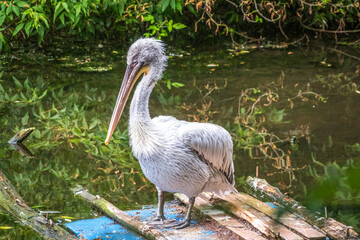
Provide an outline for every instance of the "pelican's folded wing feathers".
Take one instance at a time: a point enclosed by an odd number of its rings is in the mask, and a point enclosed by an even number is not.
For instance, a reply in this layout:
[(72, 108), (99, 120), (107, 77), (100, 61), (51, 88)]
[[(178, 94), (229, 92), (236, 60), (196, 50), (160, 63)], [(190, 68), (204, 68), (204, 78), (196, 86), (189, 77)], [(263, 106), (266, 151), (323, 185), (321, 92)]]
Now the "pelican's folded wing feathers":
[(233, 185), (234, 183), (234, 168), (232, 159), (233, 147), (233, 143), (230, 134), (223, 128), (217, 125), (209, 123), (200, 123), (192, 122), (194, 123), (183, 124), (178, 130), (178, 135), (181, 141), (182, 141), (188, 146), (196, 151), (215, 171), (219, 171), (224, 174), (229, 183)]

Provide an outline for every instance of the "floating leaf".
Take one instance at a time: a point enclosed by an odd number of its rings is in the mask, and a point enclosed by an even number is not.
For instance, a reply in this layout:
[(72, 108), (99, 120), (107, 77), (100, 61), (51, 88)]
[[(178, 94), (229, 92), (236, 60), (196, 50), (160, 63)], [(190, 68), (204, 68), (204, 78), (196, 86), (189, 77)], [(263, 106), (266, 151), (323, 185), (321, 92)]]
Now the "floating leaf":
[(61, 216), (61, 218), (65, 219), (69, 219), (74, 220), (78, 218), (67, 216)]
[(0, 229), (5, 230), (11, 229), (14, 227), (8, 226), (0, 226)]

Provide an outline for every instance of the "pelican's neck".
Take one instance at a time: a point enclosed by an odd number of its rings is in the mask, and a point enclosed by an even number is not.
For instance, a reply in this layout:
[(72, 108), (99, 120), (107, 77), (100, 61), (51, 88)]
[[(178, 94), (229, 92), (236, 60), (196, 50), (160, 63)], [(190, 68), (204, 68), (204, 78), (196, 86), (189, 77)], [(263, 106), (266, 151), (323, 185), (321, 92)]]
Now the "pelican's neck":
[(159, 148), (157, 147), (160, 143), (159, 139), (158, 130), (152, 123), (150, 116), (149, 109), (149, 101), (150, 95), (156, 83), (157, 82), (153, 80), (155, 76), (150, 67), (150, 72), (142, 78), (135, 90), (133, 98), (131, 102), (130, 111), (129, 127), (130, 143), (132, 147), (133, 153), (136, 158), (140, 160), (148, 159), (150, 155), (154, 154), (154, 152)]
[(136, 88), (133, 98), (131, 102), (130, 111), (130, 123), (129, 121), (130, 127), (134, 124), (139, 124), (144, 125), (148, 124), (151, 120), (149, 110), (149, 100), (151, 92), (155, 85), (155, 83), (148, 84), (150, 79), (149, 80), (150, 75), (145, 75)]

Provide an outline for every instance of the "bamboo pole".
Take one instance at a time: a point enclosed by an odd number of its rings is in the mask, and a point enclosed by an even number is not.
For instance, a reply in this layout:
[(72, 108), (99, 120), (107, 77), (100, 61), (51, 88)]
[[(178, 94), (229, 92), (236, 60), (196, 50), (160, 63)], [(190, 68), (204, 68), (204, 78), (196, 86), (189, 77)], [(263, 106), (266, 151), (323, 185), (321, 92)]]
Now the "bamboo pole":
[(167, 239), (160, 231), (150, 226), (138, 221), (124, 212), (119, 209), (115, 206), (103, 198), (94, 195), (90, 193), (85, 189), (81, 186), (77, 186), (76, 188), (71, 189), (77, 198), (78, 197), (101, 210), (102, 212), (122, 225), (126, 228), (134, 232), (143, 236), (148, 239), (154, 239), (163, 240)]
[(10, 214), (14, 218), (24, 225), (28, 227), (36, 232), (45, 239), (58, 240), (71, 239), (75, 240), (77, 238), (58, 225), (53, 225), (52, 222), (47, 219), (43, 216), (35, 212), (34, 210), (27, 206), (25, 202), (17, 192), (5, 175), (0, 170), (0, 206)]
[(276, 202), (285, 207), (289, 210), (303, 217), (309, 224), (314, 225), (318, 227), (327, 234), (326, 235), (332, 239), (360, 239), (360, 235), (350, 227), (343, 224), (331, 218), (326, 218), (317, 213), (311, 212), (299, 203), (293, 199), (281, 193), (279, 189), (268, 184), (266, 180), (252, 177), (248, 177), (246, 181), (245, 190), (250, 194), (261, 200), (266, 201)]

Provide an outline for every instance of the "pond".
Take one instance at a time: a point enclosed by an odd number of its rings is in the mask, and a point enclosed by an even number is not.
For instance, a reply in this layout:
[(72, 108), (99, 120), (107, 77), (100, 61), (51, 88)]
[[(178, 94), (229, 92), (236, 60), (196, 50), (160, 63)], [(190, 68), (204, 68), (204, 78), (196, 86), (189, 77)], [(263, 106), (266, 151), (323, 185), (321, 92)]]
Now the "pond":
[[(234, 142), (234, 158), (237, 189), (241, 189), (246, 176), (259, 176), (309, 207), (322, 212), (327, 206), (327, 214), (359, 230), (360, 226), (360, 185), (360, 127), (358, 120), (360, 115), (359, 58), (354, 57), (356, 49), (336, 49), (322, 45), (280, 49), (258, 49), (244, 50), (228, 49), (204, 51), (188, 47), (183, 50), (168, 49), (169, 61), (167, 70), (150, 97), (150, 111), (152, 116), (171, 115), (179, 119), (194, 121), (209, 121), (223, 126), (231, 132)], [(114, 45), (100, 45), (93, 47), (63, 47), (45, 51), (34, 51), (20, 50), (2, 57), (0, 89), (0, 168), (10, 180), (28, 205), (40, 211), (60, 211), (61, 213), (49, 215), (55, 222), (64, 223), (75, 219), (92, 218), (101, 214), (74, 197), (70, 189), (81, 184), (92, 193), (102, 196), (123, 210), (138, 208), (142, 205), (157, 203), (156, 189), (143, 175), (137, 161), (132, 155), (128, 143), (127, 126), (129, 103), (108, 146), (103, 145), (108, 125), (126, 66), (125, 51)], [(16, 222), (3, 211), (0, 216), (1, 235), (8, 239), (33, 239), (37, 236)], [(31, 153), (21, 154), (6, 143), (18, 130), (30, 127), (37, 128), (24, 143)], [(167, 198), (172, 200), (172, 195), (168, 194)]]

